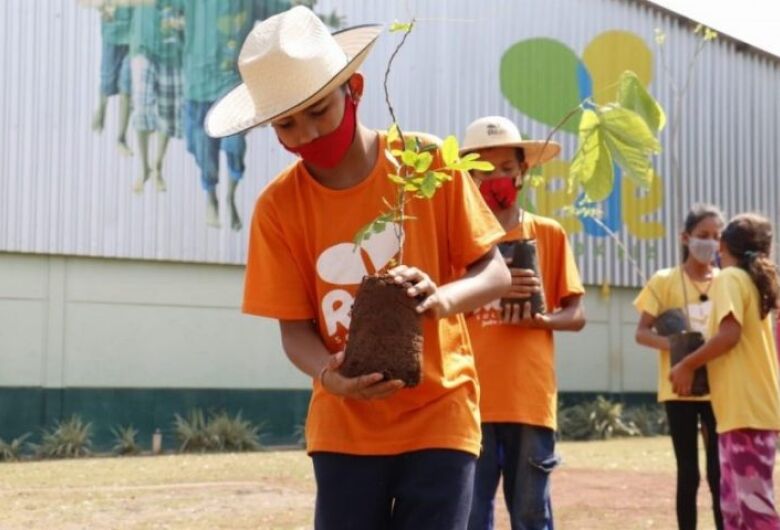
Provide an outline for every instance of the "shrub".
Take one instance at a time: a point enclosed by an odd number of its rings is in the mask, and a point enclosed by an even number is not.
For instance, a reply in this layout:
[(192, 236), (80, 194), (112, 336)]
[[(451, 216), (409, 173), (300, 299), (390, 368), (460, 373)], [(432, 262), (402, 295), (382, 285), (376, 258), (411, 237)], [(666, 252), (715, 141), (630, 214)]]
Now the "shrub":
[(217, 451), (254, 451), (261, 448), (261, 444), (259, 440), (261, 425), (253, 425), (250, 421), (246, 420), (241, 417), (241, 412), (238, 412), (235, 417), (231, 417), (227, 412), (223, 411), (218, 413), (212, 413), (207, 424), (206, 429), (209, 439), (215, 442)]
[(562, 439), (571, 440), (603, 440), (618, 436), (637, 436), (641, 434), (635, 425), (625, 419), (623, 415), (623, 405), (606, 399), (599, 395), (595, 400), (578, 404), (571, 407), (563, 408), (559, 414), (559, 433)]
[(27, 433), (8, 442), (0, 438), (0, 462), (6, 462), (17, 461), (20, 459), (24, 443), (31, 434)]
[(58, 422), (54, 428), (43, 431), (41, 444), (32, 446), (38, 456), (44, 458), (74, 458), (89, 455), (91, 451), (91, 444), (92, 428), (91, 423), (86, 423), (78, 416), (74, 415), (70, 419)]
[(114, 438), (114, 444), (112, 450), (115, 454), (124, 456), (133, 455), (137, 455), (142, 451), (137, 441), (138, 432), (132, 425), (124, 426), (121, 425), (111, 429), (111, 432)]
[(627, 408), (623, 416), (640, 431), (643, 436), (656, 436), (669, 434), (669, 428), (666, 414), (662, 406), (657, 404), (653, 405), (644, 405)]
[(242, 418), (240, 412), (233, 417), (224, 411), (211, 414), (207, 420), (202, 410), (193, 408), (185, 418), (176, 414), (174, 424), (174, 428), (181, 452), (238, 451), (253, 451), (261, 448), (259, 437), (262, 426), (253, 424), (249, 421)]

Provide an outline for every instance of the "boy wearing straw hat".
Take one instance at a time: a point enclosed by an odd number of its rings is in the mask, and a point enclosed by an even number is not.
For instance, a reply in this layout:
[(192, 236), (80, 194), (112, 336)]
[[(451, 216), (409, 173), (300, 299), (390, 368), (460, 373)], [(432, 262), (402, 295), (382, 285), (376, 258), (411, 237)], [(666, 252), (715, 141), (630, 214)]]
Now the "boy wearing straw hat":
[[(500, 116), (489, 116), (474, 121), (467, 127), (461, 153), (477, 152), (494, 166), (493, 171), (471, 171), (483, 197), (506, 232), (500, 246), (511, 256), (513, 242), (523, 239), (535, 239), (540, 279), (532, 270), (515, 268), (508, 257), (513, 282), (508, 303), (497, 300), (469, 314), (467, 320), (477, 365), (481, 391), (480, 401), (483, 441), (475, 476), (475, 485), (469, 530), (493, 529), (494, 499), (499, 480), (503, 474), (504, 494), (513, 529), (548, 530), (553, 528), (548, 476), (558, 461), (555, 451), (557, 396), (555, 372), (553, 331), (578, 331), (584, 326), (585, 320), (581, 301), (584, 290), (565, 232), (556, 221), (523, 211), (518, 205), (517, 194), (529, 169), (555, 157), (561, 149), (556, 142), (524, 141), (513, 122)], [(548, 313), (532, 314), (529, 296), (543, 290)]]
[(243, 83), (212, 108), (205, 122), (209, 134), (220, 137), (269, 123), (282, 146), (302, 158), (275, 177), (258, 199), (251, 225), (243, 311), (279, 320), (283, 346), (291, 362), (314, 381), (306, 428), (307, 450), (312, 457), (317, 488), (315, 527), (319, 529), (466, 529), (471, 499), (474, 465), (480, 442), (476, 377), (463, 313), (499, 296), (509, 288), (509, 272), (494, 246), (503, 233), (468, 177), (457, 173), (431, 200), (410, 200), (406, 213), (416, 219), (403, 226), (404, 265), (388, 270), (398, 283), (409, 283), (407, 295), (421, 299), (417, 309), (423, 316), (423, 378), (418, 386), (406, 389), (400, 380), (385, 380), (379, 372), (348, 379), (339, 374), (353, 299), (363, 275), (388, 267), (400, 249), (394, 229), (388, 229), (355, 248), (353, 236), (382, 210), (384, 198), (393, 199), (397, 189), (388, 177), (395, 169), (385, 156), (386, 136), (361, 125), (356, 114), (364, 89), (364, 78), (356, 72), (382, 31), (378, 25), (359, 26), (331, 35), (316, 15), (301, 5), (256, 25), (242, 47), (238, 62)]

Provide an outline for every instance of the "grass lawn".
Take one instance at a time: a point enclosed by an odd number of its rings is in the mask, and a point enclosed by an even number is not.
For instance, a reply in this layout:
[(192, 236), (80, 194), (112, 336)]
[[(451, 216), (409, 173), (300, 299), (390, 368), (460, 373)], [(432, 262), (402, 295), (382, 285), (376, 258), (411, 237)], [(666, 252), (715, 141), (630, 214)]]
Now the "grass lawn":
[[(106, 458), (0, 464), (0, 529), (87, 529), (110, 528), (209, 529), (220, 528), (287, 529), (310, 528), (314, 502), (314, 481), (309, 458), (302, 451), (269, 451), (249, 454), (176, 455), (152, 457)], [(553, 498), (557, 528), (565, 530), (667, 529), (674, 528), (674, 464), (670, 439), (662, 437), (601, 442), (560, 443), (558, 447), (565, 463), (553, 474)], [(700, 528), (713, 528), (707, 487), (704, 481), (700, 490)], [(503, 506), (500, 502), (497, 512), (498, 528), (509, 529)]]

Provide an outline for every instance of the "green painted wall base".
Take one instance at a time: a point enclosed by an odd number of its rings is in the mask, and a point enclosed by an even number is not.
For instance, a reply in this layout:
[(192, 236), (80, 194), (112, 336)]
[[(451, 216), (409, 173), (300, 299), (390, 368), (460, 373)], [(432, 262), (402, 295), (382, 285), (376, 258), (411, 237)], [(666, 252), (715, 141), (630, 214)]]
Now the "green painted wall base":
[(93, 424), (93, 444), (96, 450), (108, 450), (114, 442), (110, 430), (115, 426), (132, 424), (139, 432), (139, 441), (144, 449), (149, 449), (152, 434), (158, 427), (163, 434), (164, 446), (173, 449), (176, 445), (172, 425), (175, 414), (185, 415), (192, 409), (199, 408), (205, 411), (227, 411), (232, 414), (241, 412), (243, 418), (262, 425), (262, 442), (269, 445), (295, 443), (296, 429), (304, 421), (310, 397), (310, 390), (234, 389), (77, 388), (51, 389), (31, 387), (0, 387), (0, 437), (8, 440), (28, 432), (33, 433), (32, 441), (37, 441), (41, 430), (75, 414)]
[[(96, 451), (107, 451), (113, 444), (111, 428), (131, 424), (139, 431), (139, 440), (143, 449), (149, 448), (153, 431), (158, 428), (163, 432), (164, 448), (174, 449), (176, 445), (172, 425), (175, 414), (184, 415), (196, 407), (205, 411), (225, 411), (234, 414), (240, 411), (244, 418), (263, 426), (261, 440), (268, 445), (292, 444), (297, 442), (297, 430), (304, 422), (310, 397), (310, 390), (240, 389), (195, 389), (79, 388), (49, 389), (37, 387), (0, 387), (0, 438), (9, 440), (25, 433), (33, 433), (32, 441), (38, 441), (41, 429), (53, 426), (56, 422), (76, 414), (93, 425), (93, 444)], [(612, 400), (633, 404), (651, 403), (655, 401), (655, 393), (561, 392), (560, 402), (566, 406), (601, 395)]]

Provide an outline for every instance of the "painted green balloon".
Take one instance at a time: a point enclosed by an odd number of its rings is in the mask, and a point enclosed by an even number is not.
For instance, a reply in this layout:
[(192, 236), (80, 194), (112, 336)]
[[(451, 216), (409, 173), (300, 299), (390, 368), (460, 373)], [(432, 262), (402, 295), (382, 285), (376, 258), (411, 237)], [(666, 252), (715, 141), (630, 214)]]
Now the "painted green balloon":
[[(579, 77), (583, 70), (579, 59), (573, 51), (559, 41), (546, 38), (538, 38), (521, 41), (515, 44), (506, 51), (501, 59), (500, 76), (502, 93), (516, 109), (533, 119), (554, 127), (565, 115), (580, 103)], [(578, 129), (577, 118), (568, 121), (563, 129), (576, 134)]]

